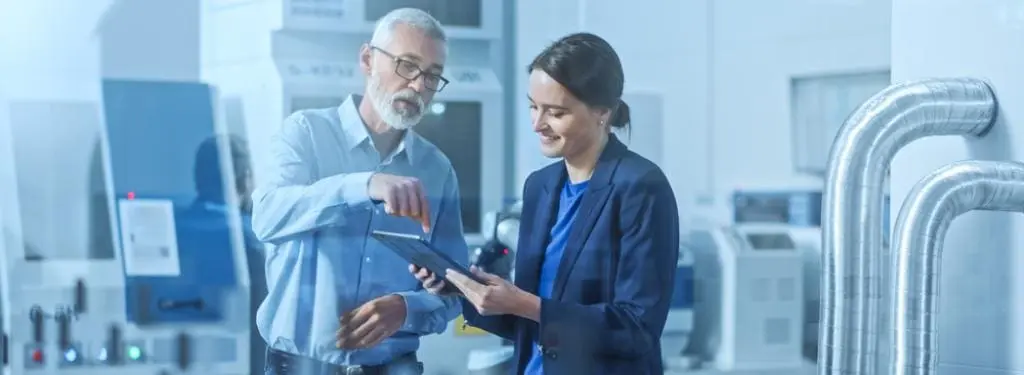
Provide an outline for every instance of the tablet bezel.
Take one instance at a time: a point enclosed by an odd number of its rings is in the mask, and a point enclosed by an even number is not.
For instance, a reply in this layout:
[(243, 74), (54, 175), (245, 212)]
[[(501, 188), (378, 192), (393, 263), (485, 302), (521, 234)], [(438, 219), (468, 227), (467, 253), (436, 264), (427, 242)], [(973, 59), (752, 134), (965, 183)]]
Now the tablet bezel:
[[(444, 275), (447, 281), (446, 270), (452, 269), (468, 277), (474, 281), (487, 286), (489, 284), (471, 272), (468, 267), (464, 266), (453, 259), (443, 252), (435, 248), (425, 239), (421, 236), (411, 234), (377, 230), (373, 230), (370, 235), (411, 264), (426, 268), (437, 275)], [(442, 262), (448, 264), (445, 270), (437, 270), (427, 266), (419, 264), (407, 255), (406, 251), (424, 254), (430, 254), (426, 256), (439, 257)]]

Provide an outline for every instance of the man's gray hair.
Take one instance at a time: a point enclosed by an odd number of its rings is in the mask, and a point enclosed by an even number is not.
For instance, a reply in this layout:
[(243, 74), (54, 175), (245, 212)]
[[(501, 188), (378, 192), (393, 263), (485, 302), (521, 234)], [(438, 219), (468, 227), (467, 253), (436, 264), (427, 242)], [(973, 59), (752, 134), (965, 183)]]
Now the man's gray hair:
[(397, 25), (402, 24), (421, 30), (430, 38), (447, 45), (447, 36), (439, 21), (426, 12), (422, 10), (414, 8), (399, 8), (388, 13), (377, 22), (371, 41), (372, 45), (383, 48), (391, 41), (393, 32)]

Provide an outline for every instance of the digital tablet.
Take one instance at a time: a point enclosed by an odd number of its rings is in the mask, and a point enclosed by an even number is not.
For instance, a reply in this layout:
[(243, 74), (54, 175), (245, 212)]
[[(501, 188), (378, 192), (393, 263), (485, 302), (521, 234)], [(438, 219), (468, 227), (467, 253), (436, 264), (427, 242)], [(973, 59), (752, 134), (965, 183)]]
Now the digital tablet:
[(426, 268), (436, 275), (445, 275), (447, 269), (452, 269), (481, 284), (489, 284), (474, 274), (465, 266), (458, 263), (442, 252), (436, 249), (420, 236), (410, 234), (373, 230), (371, 236), (384, 244), (413, 265)]

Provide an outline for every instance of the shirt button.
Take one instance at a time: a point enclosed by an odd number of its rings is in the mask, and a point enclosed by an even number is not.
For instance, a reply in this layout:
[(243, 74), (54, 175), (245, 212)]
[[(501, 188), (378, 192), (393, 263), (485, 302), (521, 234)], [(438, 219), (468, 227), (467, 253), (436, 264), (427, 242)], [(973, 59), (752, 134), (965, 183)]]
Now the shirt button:
[(370, 257), (366, 257), (365, 260), (366, 263), (371, 263), (372, 261)]

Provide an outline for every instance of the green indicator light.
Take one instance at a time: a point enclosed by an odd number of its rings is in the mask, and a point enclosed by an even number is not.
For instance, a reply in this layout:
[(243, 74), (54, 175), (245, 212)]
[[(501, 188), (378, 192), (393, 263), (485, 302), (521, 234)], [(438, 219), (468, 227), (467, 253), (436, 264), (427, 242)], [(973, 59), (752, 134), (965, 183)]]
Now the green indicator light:
[(134, 360), (138, 360), (140, 359), (142, 355), (142, 351), (139, 347), (135, 346), (130, 346), (127, 352), (129, 358), (134, 361)]

